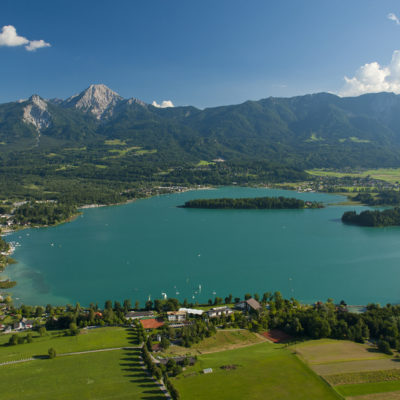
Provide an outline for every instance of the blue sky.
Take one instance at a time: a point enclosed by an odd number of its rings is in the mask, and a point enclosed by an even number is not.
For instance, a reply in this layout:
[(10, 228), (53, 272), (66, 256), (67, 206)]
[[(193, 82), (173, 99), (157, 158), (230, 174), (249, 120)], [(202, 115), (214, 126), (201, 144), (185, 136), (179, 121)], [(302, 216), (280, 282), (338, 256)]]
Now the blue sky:
[[(148, 102), (170, 100), (176, 105), (193, 105), (203, 107), (239, 103), (249, 99), (255, 100), (271, 96), (289, 96), (326, 91), (348, 95), (355, 95), (366, 92), (386, 90), (400, 93), (400, 54), (394, 52), (400, 49), (400, 21), (387, 18), (390, 12), (400, 17), (400, 1), (354, 0), (350, 1), (306, 0), (200, 0), (113, 0), (68, 0), (1, 0), (0, 27), (13, 26), (18, 36), (27, 40), (22, 44), (13, 46), (3, 45), (0, 37), (0, 102), (13, 101), (36, 93), (46, 98), (58, 97), (65, 98), (84, 89), (92, 83), (103, 83), (125, 97), (136, 97)], [(349, 78), (347, 85), (344, 76)]]

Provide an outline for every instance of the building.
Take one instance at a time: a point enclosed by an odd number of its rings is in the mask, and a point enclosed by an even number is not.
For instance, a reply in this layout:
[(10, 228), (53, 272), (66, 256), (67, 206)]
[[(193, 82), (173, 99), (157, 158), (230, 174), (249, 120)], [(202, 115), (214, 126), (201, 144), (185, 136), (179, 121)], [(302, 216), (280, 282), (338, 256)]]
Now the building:
[(222, 307), (216, 307), (206, 311), (207, 316), (210, 318), (214, 318), (223, 316), (227, 316), (231, 315), (234, 311), (230, 308), (224, 306)]
[(241, 309), (241, 310), (249, 312), (252, 311), (260, 311), (262, 308), (261, 304), (256, 300), (254, 298), (250, 298), (250, 299), (243, 301), (235, 305), (235, 308)]
[(154, 318), (155, 315), (153, 311), (131, 311), (126, 314), (125, 313), (125, 318), (129, 320), (144, 319)]
[(190, 315), (202, 315), (204, 312), (204, 310), (188, 308), (180, 308), (179, 311), (183, 311)]
[(25, 329), (32, 329), (35, 321), (33, 320), (31, 320), (23, 319), (22, 322), (25, 326), (24, 330)]
[(184, 311), (171, 311), (167, 312), (167, 317), (169, 322), (181, 322), (186, 320), (186, 312)]

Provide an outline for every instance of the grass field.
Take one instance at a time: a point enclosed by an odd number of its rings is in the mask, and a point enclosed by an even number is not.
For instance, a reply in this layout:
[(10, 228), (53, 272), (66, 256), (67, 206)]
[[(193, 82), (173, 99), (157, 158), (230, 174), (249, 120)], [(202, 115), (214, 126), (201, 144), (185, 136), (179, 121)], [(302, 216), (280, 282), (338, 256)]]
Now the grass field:
[[(341, 397), (321, 379), (317, 376), (289, 350), (279, 345), (264, 342), (253, 346), (198, 356), (198, 361), (193, 367), (189, 367), (183, 374), (173, 380), (184, 400), (208, 400), (215, 399), (222, 400), (226, 399), (233, 400), (262, 400), (266, 399), (293, 400), (312, 400), (337, 399)], [(205, 368), (212, 368), (214, 372), (204, 375), (201, 371)], [(233, 369), (222, 369), (221, 366), (234, 366)]]
[(374, 179), (377, 179), (391, 183), (400, 182), (400, 168), (382, 168), (376, 169), (367, 170), (360, 172), (353, 172), (345, 173), (327, 170), (316, 169), (305, 171), (311, 175), (319, 176), (344, 177), (365, 177), (369, 176)]
[[(72, 352), (109, 348), (129, 346), (134, 346), (131, 342), (130, 331), (125, 328), (119, 327), (109, 327), (105, 328), (99, 328), (87, 330), (82, 330), (78, 336), (65, 336), (60, 332), (48, 332), (48, 336), (40, 337), (36, 332), (32, 332), (34, 339), (32, 343), (28, 343), (12, 346), (5, 345), (8, 341), (11, 335), (9, 334), (0, 336), (0, 362), (12, 361), (29, 358), (33, 356), (47, 355), (48, 349), (51, 347), (55, 348), (58, 354)], [(26, 336), (26, 333), (21, 333), (20, 336)]]
[(52, 360), (41, 360), (6, 366), (1, 366), (0, 395), (2, 400), (60, 400), (83, 399), (109, 400), (114, 399), (122, 400), (129, 399), (145, 399), (160, 400), (165, 399), (158, 387), (142, 369), (138, 363), (138, 350), (130, 351), (117, 350), (115, 351), (103, 352), (71, 356), (59, 357)]
[(171, 346), (168, 350), (168, 354), (173, 355), (196, 355), (213, 352), (227, 350), (245, 346), (247, 346), (265, 341), (262, 337), (246, 330), (220, 330), (214, 335), (201, 341), (200, 343), (196, 344), (189, 348), (178, 346)]

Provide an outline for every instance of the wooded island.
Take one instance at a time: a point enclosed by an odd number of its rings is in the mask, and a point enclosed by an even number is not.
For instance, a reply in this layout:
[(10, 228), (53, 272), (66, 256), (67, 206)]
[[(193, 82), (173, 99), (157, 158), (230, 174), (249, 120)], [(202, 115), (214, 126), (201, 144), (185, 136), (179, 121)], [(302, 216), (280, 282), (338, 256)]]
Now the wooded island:
[(393, 226), (400, 226), (400, 210), (399, 206), (394, 208), (380, 211), (378, 210), (371, 211), (371, 210), (364, 211), (358, 214), (354, 211), (349, 211), (344, 213), (342, 217), (342, 222), (362, 226), (376, 227)]
[(205, 199), (199, 199), (187, 201), (184, 205), (179, 207), (186, 208), (196, 208), (219, 209), (294, 209), (317, 208), (323, 208), (323, 204), (319, 202), (304, 201), (296, 198), (288, 198), (280, 196), (281, 197), (268, 197), (246, 198), (227, 198)]

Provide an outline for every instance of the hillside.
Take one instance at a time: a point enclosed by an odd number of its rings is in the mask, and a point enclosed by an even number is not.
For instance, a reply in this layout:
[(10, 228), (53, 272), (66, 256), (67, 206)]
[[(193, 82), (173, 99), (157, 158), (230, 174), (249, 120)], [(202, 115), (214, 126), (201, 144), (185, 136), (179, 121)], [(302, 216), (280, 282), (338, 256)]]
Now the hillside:
[(384, 167), (400, 167), (400, 97), (391, 93), (370, 94), (352, 98), (343, 98), (325, 93), (288, 98), (269, 98), (258, 101), (248, 101), (242, 104), (200, 110), (193, 107), (158, 108), (135, 98), (125, 99), (103, 85), (91, 85), (88, 89), (65, 100), (45, 100), (34, 94), (30, 99), (0, 105), (0, 142), (1, 176), (0, 187), (4, 196), (43, 198), (43, 191), (56, 193), (55, 197), (69, 193), (73, 199), (85, 186), (94, 196), (83, 196), (78, 203), (118, 200), (114, 194), (156, 182), (162, 184), (222, 184), (305, 179), (305, 168)]

